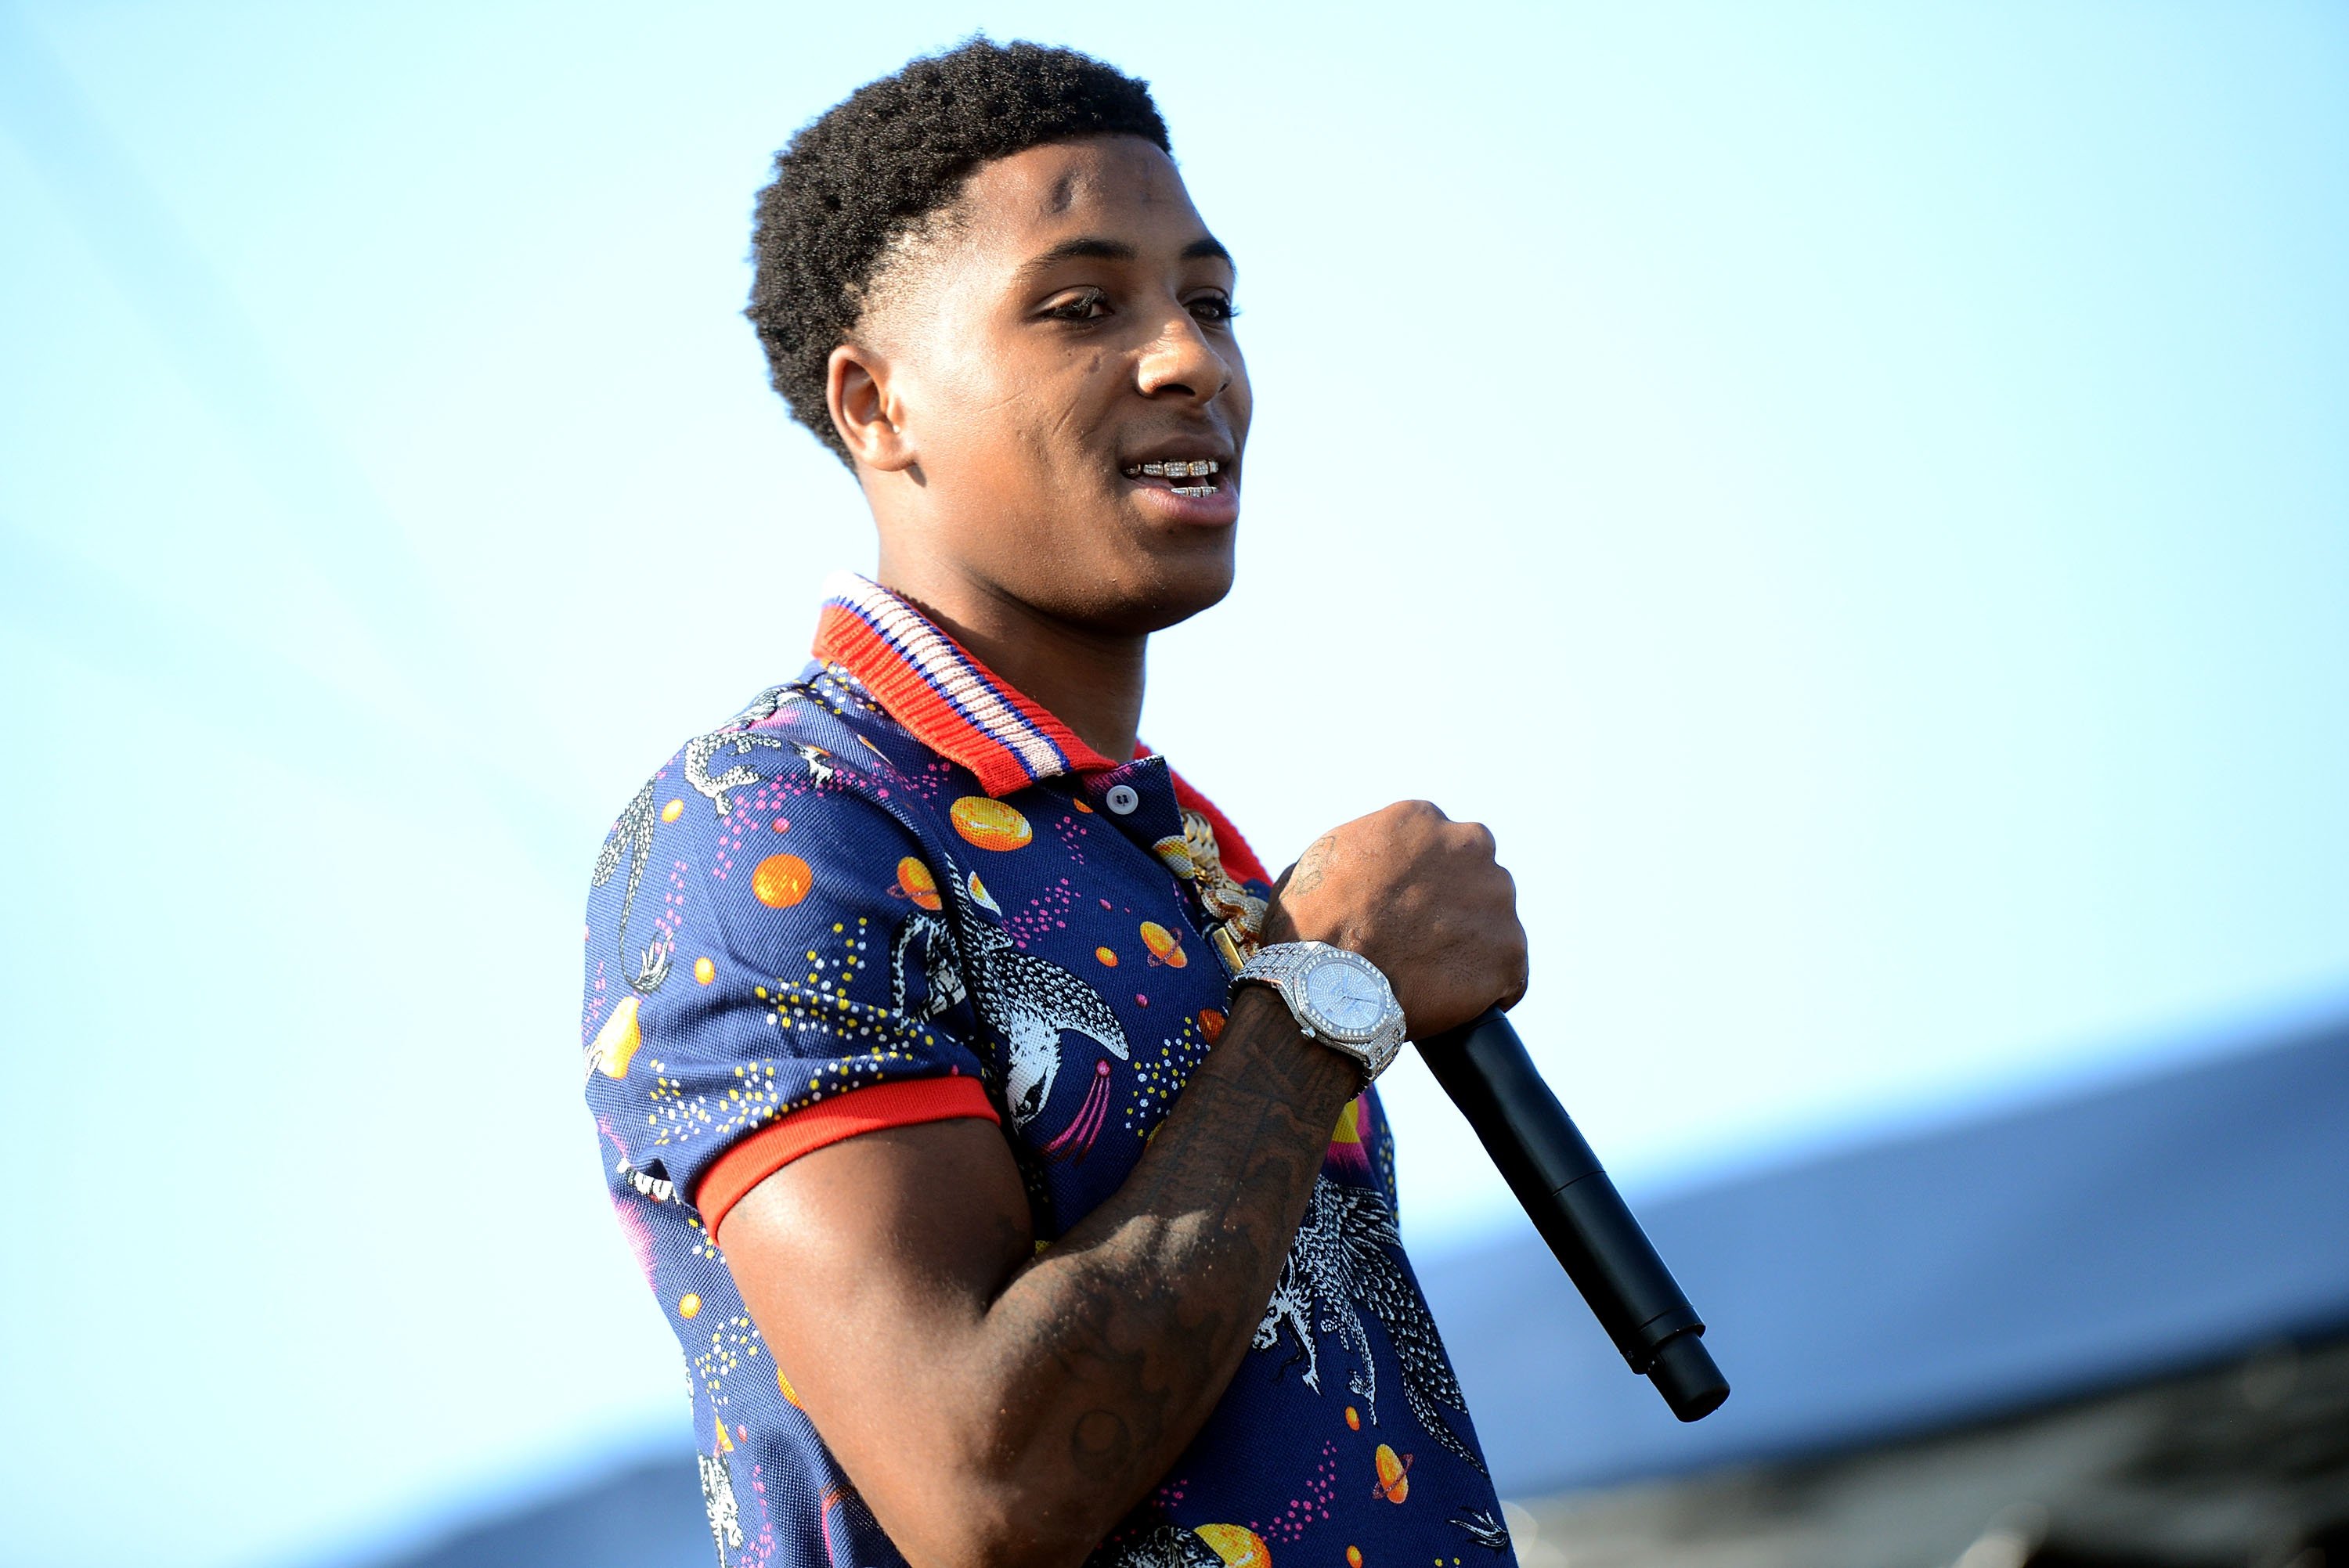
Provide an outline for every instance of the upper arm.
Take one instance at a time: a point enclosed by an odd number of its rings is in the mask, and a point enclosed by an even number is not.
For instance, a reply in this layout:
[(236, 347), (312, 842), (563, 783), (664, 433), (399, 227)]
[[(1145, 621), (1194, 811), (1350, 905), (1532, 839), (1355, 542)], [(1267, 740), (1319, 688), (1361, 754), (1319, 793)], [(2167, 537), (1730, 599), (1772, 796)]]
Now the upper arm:
[(718, 1239), (744, 1300), (802, 1407), (891, 1536), (909, 1544), (931, 1532), (936, 1511), (975, 1506), (951, 1485), (960, 1460), (983, 1462), (987, 1424), (984, 1369), (970, 1363), (989, 1305), (1034, 1253), (1025, 1188), (999, 1127), (984, 1120), (963, 1119), (882, 1129), (817, 1149), (767, 1176), (730, 1209)]

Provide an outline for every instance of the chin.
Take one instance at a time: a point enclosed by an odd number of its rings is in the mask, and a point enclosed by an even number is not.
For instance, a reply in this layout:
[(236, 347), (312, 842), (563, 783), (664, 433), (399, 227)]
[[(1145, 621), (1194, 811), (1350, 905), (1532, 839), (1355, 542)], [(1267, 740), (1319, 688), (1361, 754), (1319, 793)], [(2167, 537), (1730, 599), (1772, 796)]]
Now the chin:
[(1162, 557), (1147, 562), (1147, 575), (1126, 602), (1123, 632), (1143, 635), (1173, 627), (1217, 604), (1229, 594), (1236, 576), (1230, 531), (1226, 531), (1219, 550), (1192, 550), (1172, 559)]

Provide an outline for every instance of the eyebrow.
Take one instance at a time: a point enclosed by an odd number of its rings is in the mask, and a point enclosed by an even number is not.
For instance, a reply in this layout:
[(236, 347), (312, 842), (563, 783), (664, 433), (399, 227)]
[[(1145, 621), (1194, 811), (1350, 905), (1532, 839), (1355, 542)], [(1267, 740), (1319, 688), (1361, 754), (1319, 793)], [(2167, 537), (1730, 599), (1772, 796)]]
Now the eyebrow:
[[(1083, 259), (1131, 262), (1138, 258), (1138, 251), (1129, 242), (1098, 236), (1081, 236), (1065, 241), (1031, 259), (1025, 270), (1042, 270), (1063, 261)], [(1228, 249), (1210, 234), (1194, 241), (1180, 253), (1181, 260), (1219, 259), (1233, 265)]]

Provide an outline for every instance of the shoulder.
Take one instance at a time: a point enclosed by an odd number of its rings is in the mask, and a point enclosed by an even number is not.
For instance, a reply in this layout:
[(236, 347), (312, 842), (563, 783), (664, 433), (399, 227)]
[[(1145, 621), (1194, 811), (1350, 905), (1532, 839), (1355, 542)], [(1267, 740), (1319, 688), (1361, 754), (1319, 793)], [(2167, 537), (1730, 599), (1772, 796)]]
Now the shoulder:
[(727, 721), (686, 740), (621, 810), (598, 849), (588, 902), (591, 927), (696, 918), (690, 904), (725, 923), (729, 905), (786, 909), (828, 885), (890, 883), (905, 856), (921, 854), (948, 831), (950, 804), (971, 787), (968, 774), (914, 738), (845, 671), (815, 662), (792, 680), (763, 689)]

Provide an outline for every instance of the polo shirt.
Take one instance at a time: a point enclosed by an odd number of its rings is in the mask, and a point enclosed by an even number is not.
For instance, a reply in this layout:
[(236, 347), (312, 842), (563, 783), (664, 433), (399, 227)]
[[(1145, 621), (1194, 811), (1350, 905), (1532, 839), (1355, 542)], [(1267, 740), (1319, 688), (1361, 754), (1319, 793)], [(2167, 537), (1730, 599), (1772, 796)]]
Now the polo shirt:
[[(1265, 870), (1231, 824), (1155, 754), (1113, 763), (981, 665), (906, 603), (861, 577), (829, 583), (811, 665), (677, 752), (620, 813), (597, 856), (585, 927), (585, 1089), (620, 1228), (680, 1343), (688, 1375), (702, 1490), (719, 1563), (812, 1568), (903, 1562), (805, 1415), (750, 1315), (713, 1238), (730, 1205), (792, 1159), (865, 1131), (957, 1118), (995, 1123), (1023, 1180), (1040, 1249), (1117, 1191), (1224, 1026), (1230, 960), (1268, 888)], [(1089, 1560), (1094, 1564), (1446, 1568), (1514, 1559), (1455, 1377), (1397, 1235), (1392, 1140), (1374, 1090), (1365, 1089), (1339, 1118), (1306, 1216), (1239, 1370), (1192, 1444)]]

